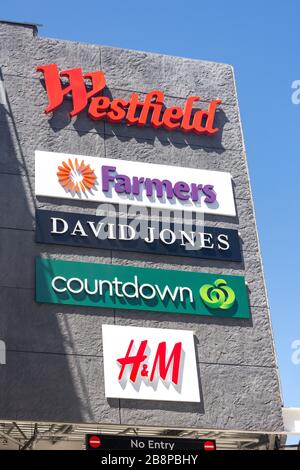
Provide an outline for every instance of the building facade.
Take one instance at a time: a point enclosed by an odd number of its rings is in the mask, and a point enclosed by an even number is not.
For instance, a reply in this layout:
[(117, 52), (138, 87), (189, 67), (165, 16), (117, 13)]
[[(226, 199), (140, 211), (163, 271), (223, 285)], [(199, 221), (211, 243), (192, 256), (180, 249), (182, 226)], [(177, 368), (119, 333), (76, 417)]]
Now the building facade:
[[(1, 68), (0, 143), (0, 197), (1, 211), (0, 234), (0, 289), (1, 305), (0, 338), (6, 344), (6, 364), (0, 365), (0, 422), (77, 423), (126, 428), (157, 427), (168, 429), (242, 431), (280, 434), (283, 430), (280, 387), (250, 185), (233, 70), (230, 65), (39, 37), (36, 26), (1, 22), (0, 27)], [(60, 243), (36, 243), (37, 210), (42, 218), (46, 211), (65, 213), (90, 219), (96, 214), (97, 201), (69, 193), (65, 198), (51, 189), (51, 158), (61, 158), (76, 155), (83, 156), (86, 165), (89, 157), (96, 157), (109, 163), (122, 161), (127, 174), (133, 176), (132, 161), (143, 165), (137, 168), (151, 173), (153, 165), (164, 165), (164, 173), (156, 176), (165, 179), (177, 171), (184, 176), (203, 170), (208, 183), (221, 173), (232, 177), (232, 188), (223, 185), (225, 201), (233, 190), (233, 212), (219, 211), (212, 200), (212, 210), (204, 213), (204, 224), (212, 230), (237, 230), (241, 260), (192, 256), (164, 251), (144, 249), (143, 245), (128, 249), (124, 246), (78, 243), (66, 239)], [(151, 269), (151, 276), (169, 277), (169, 270), (184, 282), (182, 275), (187, 273), (244, 277), (249, 314), (242, 315), (190, 314), (164, 310), (113, 304), (92, 306), (94, 303), (38, 301), (35, 258), (46, 260), (48, 273), (57, 262), (75, 262), (117, 268), (132, 268), (124, 276), (145, 273), (141, 268)], [(186, 331), (194, 334), (199, 401), (188, 401), (128, 398), (124, 395), (109, 396), (105, 393), (102, 325)], [(163, 91), (164, 99), (157, 122), (153, 124), (154, 101), (159, 102), (161, 95), (150, 96), (148, 113), (143, 124), (134, 122), (137, 116), (121, 115), (135, 93), (145, 104), (148, 92)], [(187, 113), (187, 99), (192, 96), (202, 97), (192, 103), (194, 111), (206, 109), (194, 131), (185, 130), (181, 113)], [(86, 93), (76, 96), (75, 84), (70, 97), (58, 83), (79, 84), (83, 77)], [(54, 68), (47, 79), (45, 65), (56, 64), (58, 72), (82, 69), (82, 76), (76, 79), (72, 73), (56, 75)], [(102, 117), (116, 99), (121, 100), (118, 114)], [(43, 154), (38, 177), (36, 150)], [(188, 186), (172, 186), (174, 192), (179, 189), (186, 196)], [(50, 113), (44, 112), (51, 104), (51, 91), (56, 100)], [(69, 266), (76, 278), (79, 267), (75, 264)], [(164, 110), (164, 124), (158, 124)], [(103, 74), (85, 76), (97, 71)]]

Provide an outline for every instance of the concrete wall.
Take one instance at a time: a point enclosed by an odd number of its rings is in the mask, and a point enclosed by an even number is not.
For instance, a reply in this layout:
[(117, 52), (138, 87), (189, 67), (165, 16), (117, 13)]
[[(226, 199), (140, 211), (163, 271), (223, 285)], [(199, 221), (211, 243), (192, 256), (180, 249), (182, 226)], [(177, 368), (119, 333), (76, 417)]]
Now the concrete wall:
[[(5, 340), (7, 347), (7, 366), (0, 366), (0, 419), (15, 419), (78, 422), (92, 422), (274, 431), (282, 430), (281, 400), (268, 307), (258, 243), (232, 67), (228, 65), (37, 37), (34, 27), (2, 23), (0, 27), (0, 49), (2, 90), (0, 112), (0, 339)], [(35, 149), (175, 165), (187, 167), (229, 171), (233, 176), (237, 213), (236, 218), (206, 216), (207, 225), (239, 228), (241, 235), (244, 259), (242, 263), (224, 263), (186, 258), (131, 253), (57, 246), (36, 245), (34, 241), (34, 207), (93, 213), (94, 204), (34, 198), (34, 153)], [(64, 259), (180, 270), (245, 275), (248, 284), (252, 320), (217, 319), (166, 314), (36, 304), (34, 300), (34, 259), (37, 255)], [(101, 323), (109, 324), (191, 329), (196, 332), (202, 404), (182, 404), (120, 400), (107, 400), (104, 395), (101, 329)], [(82, 67), (85, 72), (101, 69), (105, 72), (109, 92), (114, 97), (126, 97), (134, 91), (145, 93), (155, 88), (165, 91), (167, 104), (182, 104), (188, 95), (197, 94), (207, 101), (216, 97), (223, 100), (215, 124), (223, 130), (212, 137), (111, 124), (91, 121), (84, 112), (70, 121), (67, 112), (71, 103), (65, 102), (51, 117), (44, 114), (47, 97), (34, 66), (53, 62), (61, 68)]]

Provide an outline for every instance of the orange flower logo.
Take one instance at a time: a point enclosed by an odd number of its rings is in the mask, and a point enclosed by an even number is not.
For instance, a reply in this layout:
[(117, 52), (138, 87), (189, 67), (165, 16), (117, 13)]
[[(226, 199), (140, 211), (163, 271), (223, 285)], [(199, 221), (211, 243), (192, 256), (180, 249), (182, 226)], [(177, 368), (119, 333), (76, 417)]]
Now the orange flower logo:
[(63, 161), (61, 166), (59, 166), (57, 174), (59, 182), (64, 188), (66, 190), (71, 192), (80, 193), (80, 191), (84, 192), (87, 190), (91, 190), (94, 186), (96, 181), (96, 177), (93, 170), (90, 167), (90, 165), (86, 165), (83, 160), (79, 165), (77, 158), (75, 158), (75, 163), (68, 159), (68, 162)]

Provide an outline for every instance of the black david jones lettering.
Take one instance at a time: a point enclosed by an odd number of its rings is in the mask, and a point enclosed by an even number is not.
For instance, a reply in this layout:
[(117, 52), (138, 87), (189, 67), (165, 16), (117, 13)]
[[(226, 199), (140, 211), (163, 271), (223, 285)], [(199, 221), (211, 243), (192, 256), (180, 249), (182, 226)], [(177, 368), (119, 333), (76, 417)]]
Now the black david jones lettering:
[(237, 230), (214, 227), (197, 228), (193, 226), (186, 228), (172, 222), (167, 226), (161, 222), (154, 223), (146, 222), (142, 229), (139, 224), (133, 223), (133, 219), (125, 224), (118, 219), (112, 221), (103, 216), (55, 211), (36, 210), (36, 242), (41, 243), (66, 245), (104, 249), (141, 252), (177, 256), (181, 256), (222, 260), (241, 262), (241, 253), (240, 242)]

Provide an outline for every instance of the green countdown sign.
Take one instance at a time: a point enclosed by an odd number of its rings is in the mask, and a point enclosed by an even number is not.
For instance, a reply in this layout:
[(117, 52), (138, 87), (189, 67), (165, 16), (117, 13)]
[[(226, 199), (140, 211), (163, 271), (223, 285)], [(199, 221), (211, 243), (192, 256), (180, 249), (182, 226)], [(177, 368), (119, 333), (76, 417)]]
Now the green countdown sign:
[(75, 305), (104, 308), (142, 310), (147, 311), (210, 316), (217, 317), (249, 318), (250, 314), (247, 291), (244, 277), (180, 271), (119, 266), (113, 265), (65, 261), (52, 259), (36, 258), (36, 301), (40, 303), (49, 303)]

